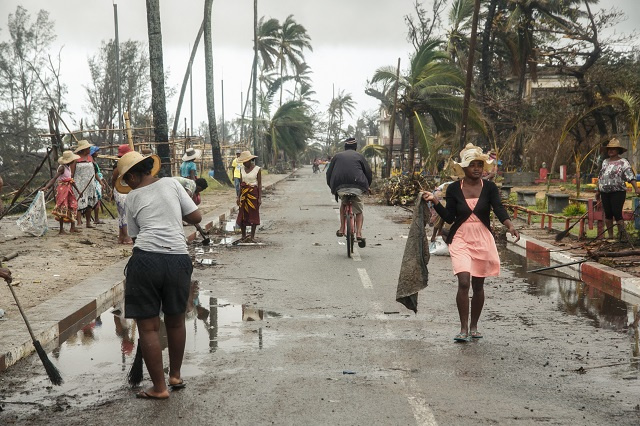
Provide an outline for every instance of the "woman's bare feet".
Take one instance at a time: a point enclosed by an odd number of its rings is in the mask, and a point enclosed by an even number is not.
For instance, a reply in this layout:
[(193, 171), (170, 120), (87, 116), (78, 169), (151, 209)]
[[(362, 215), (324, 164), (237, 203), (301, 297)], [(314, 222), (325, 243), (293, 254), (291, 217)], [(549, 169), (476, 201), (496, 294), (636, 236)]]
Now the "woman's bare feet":
[(73, 228), (69, 230), (71, 231), (69, 232), (74, 233), (81, 233), (82, 231), (76, 228)]
[(66, 231), (62, 230), (60, 230), (59, 233), (59, 235), (64, 235), (68, 234)]

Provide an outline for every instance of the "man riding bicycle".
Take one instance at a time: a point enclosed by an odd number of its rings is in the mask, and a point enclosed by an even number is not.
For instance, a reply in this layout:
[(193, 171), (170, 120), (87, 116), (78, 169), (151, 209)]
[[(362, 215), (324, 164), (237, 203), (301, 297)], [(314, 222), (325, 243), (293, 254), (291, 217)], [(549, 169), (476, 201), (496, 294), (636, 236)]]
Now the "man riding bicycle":
[[(332, 158), (328, 168), (326, 177), (328, 186), (331, 188), (331, 193), (342, 200), (340, 210), (340, 227), (336, 234), (339, 237), (344, 236), (345, 228), (345, 198), (349, 198), (352, 205), (352, 209), (356, 216), (356, 238), (358, 242), (358, 246), (362, 248), (366, 246), (366, 239), (362, 237), (362, 227), (364, 218), (363, 213), (364, 206), (361, 195), (369, 192), (369, 186), (372, 181), (372, 171), (367, 161), (364, 156), (356, 151), (357, 145), (355, 138), (349, 138), (344, 141), (345, 150), (337, 154)], [(346, 197), (346, 194), (352, 194), (356, 197)]]

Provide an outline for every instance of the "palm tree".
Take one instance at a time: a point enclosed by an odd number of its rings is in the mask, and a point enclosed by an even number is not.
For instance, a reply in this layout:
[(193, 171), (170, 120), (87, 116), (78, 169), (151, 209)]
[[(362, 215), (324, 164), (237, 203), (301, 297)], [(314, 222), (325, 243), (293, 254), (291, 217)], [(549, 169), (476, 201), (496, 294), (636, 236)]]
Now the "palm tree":
[(214, 170), (218, 180), (222, 183), (230, 186), (231, 182), (228, 177), (225, 166), (223, 163), (220, 148), (220, 144), (216, 121), (215, 110), (213, 67), (212, 42), (211, 35), (211, 16), (213, 0), (205, 0), (203, 25), (204, 29), (205, 65), (206, 89), (206, 100), (209, 132), (212, 154)]
[[(451, 63), (449, 54), (439, 48), (443, 43), (438, 40), (426, 41), (411, 60), (411, 67), (408, 74), (399, 76), (398, 107), (408, 120), (409, 140), (409, 150), (408, 161), (409, 171), (413, 171), (414, 165), (416, 134), (417, 130), (421, 142), (425, 144), (433, 139), (431, 125), (427, 125), (427, 120), (431, 123), (437, 132), (444, 131), (454, 131), (462, 115), (464, 79), (460, 70)], [(389, 66), (378, 69), (371, 80), (373, 84), (380, 82), (389, 88), (396, 79), (396, 71), (394, 67)], [(477, 129), (485, 130), (476, 109), (470, 108), (470, 125)]]
[[(313, 50), (310, 42), (310, 38), (306, 31), (305, 27), (295, 22), (293, 15), (289, 15), (281, 25), (279, 35), (279, 51), (278, 58), (280, 73), (280, 77), (284, 76), (285, 67), (289, 66), (295, 70), (304, 62), (304, 49)], [(282, 87), (280, 93), (280, 105), (282, 105)]]
[(466, 35), (470, 29), (473, 12), (474, 0), (455, 0), (452, 5), (449, 14), (449, 22), (451, 27), (447, 33), (447, 50), (451, 57), (452, 62), (457, 63), (461, 69), (466, 69), (466, 62), (463, 58), (469, 46), (469, 41)]
[(154, 135), (155, 141), (160, 143), (157, 146), (157, 152), (161, 160), (162, 166), (160, 173), (161, 176), (171, 176), (171, 161), (168, 142), (168, 129), (166, 107), (163, 62), (162, 37), (159, 0), (146, 0), (147, 22), (148, 28), (149, 50), (149, 59), (151, 83), (152, 95), (152, 104)]
[(387, 154), (388, 148), (382, 145), (370, 144), (364, 146), (360, 151), (365, 157), (374, 159), (374, 175), (377, 175), (377, 159), (385, 159)]
[(271, 147), (274, 165), (277, 161), (278, 154), (280, 150), (284, 151), (288, 156), (295, 160), (298, 154), (306, 149), (306, 141), (312, 137), (313, 133), (313, 123), (306, 106), (302, 102), (296, 101), (290, 101), (285, 103), (276, 111), (268, 124), (268, 133), (264, 136)]
[(303, 63), (299, 66), (295, 67), (295, 74), (293, 78), (295, 82), (294, 89), (292, 94), (293, 100), (296, 100), (297, 91), (298, 85), (305, 84), (309, 86), (311, 85), (311, 79), (310, 75), (312, 72), (310, 67), (307, 63)]
[[(356, 104), (352, 97), (351, 93), (344, 93), (344, 91), (340, 91), (338, 95), (334, 100), (336, 104), (336, 107), (339, 120), (338, 125), (338, 132), (342, 131), (342, 127), (344, 119), (344, 115), (347, 114), (352, 118), (355, 108)], [(338, 133), (338, 139), (340, 136)]]

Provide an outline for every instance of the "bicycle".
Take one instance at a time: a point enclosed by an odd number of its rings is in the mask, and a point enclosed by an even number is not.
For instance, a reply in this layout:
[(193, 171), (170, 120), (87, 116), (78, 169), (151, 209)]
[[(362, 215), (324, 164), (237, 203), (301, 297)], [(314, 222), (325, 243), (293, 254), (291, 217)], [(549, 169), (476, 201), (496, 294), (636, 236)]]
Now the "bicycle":
[(347, 255), (350, 259), (354, 249), (355, 237), (355, 215), (352, 208), (352, 201), (358, 196), (355, 194), (347, 193), (342, 195), (342, 203), (344, 206), (344, 217), (341, 219), (346, 222), (344, 227), (345, 231), (346, 242), (347, 248)]

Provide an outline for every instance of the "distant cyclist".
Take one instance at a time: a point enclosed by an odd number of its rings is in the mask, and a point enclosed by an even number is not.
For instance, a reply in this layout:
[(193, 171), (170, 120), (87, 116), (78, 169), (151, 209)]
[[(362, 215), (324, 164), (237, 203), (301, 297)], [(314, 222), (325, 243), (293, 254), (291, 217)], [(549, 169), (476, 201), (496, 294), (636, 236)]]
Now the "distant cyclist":
[[(369, 192), (369, 187), (372, 181), (372, 171), (367, 161), (364, 156), (356, 151), (357, 145), (355, 138), (349, 138), (344, 141), (345, 151), (338, 153), (332, 158), (328, 168), (326, 178), (332, 194), (344, 201), (344, 194), (354, 194), (356, 198), (352, 198), (352, 209), (356, 216), (356, 238), (358, 242), (358, 246), (362, 248), (366, 246), (366, 239), (362, 237), (362, 229), (364, 218), (363, 212), (364, 206), (361, 195)], [(341, 202), (340, 213), (340, 227), (336, 234), (339, 237), (344, 236), (345, 216), (344, 204)]]

